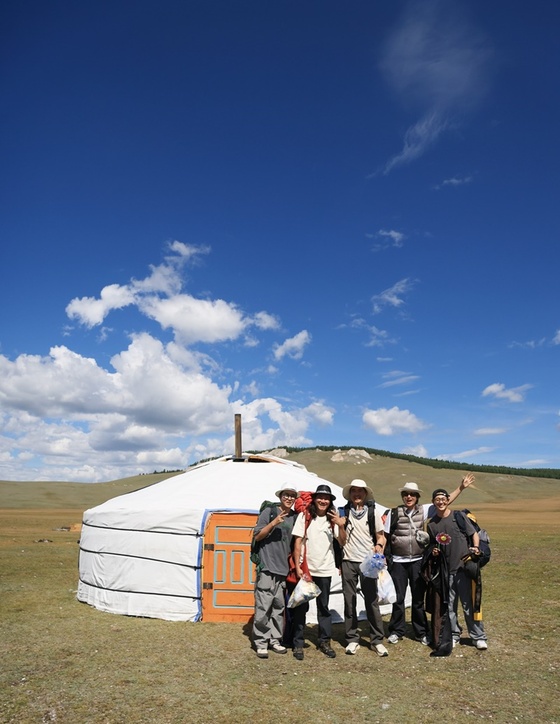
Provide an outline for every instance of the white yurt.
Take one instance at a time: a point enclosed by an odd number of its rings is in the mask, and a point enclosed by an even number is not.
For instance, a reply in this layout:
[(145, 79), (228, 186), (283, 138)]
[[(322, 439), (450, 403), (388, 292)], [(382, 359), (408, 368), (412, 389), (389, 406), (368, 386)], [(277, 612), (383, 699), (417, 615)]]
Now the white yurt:
[[(248, 622), (253, 612), (254, 567), (250, 560), (250, 545), (253, 526), (263, 500), (276, 500), (274, 492), (286, 485), (301, 491), (314, 491), (319, 484), (329, 484), (336, 498), (335, 505), (343, 506), (342, 488), (311, 473), (303, 465), (269, 455), (243, 455), (225, 457), (198, 465), (185, 472), (144, 488), (112, 499), (84, 512), (80, 542), (78, 599), (103, 611), (119, 614), (150, 617), (176, 621), (227, 621)], [(343, 603), (339, 577), (333, 580), (330, 602), (335, 622), (343, 619)], [(312, 605), (308, 620), (313, 622), (316, 614)]]

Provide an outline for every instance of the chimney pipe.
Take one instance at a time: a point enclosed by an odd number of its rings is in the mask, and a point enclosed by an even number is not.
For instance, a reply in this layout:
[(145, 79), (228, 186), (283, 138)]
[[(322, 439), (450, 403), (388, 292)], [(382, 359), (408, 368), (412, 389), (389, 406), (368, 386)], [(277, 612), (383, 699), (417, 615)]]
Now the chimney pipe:
[(236, 459), (242, 459), (242, 446), (241, 423), (241, 414), (234, 414), (235, 430), (235, 453), (234, 455)]

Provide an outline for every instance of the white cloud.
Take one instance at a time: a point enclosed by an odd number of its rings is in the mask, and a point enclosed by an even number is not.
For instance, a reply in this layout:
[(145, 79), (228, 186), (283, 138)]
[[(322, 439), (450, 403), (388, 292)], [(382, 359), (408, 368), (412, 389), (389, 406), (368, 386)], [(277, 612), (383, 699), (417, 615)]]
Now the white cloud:
[(406, 238), (403, 233), (395, 230), (385, 230), (381, 229), (377, 232), (377, 236), (391, 239), (394, 246), (398, 248), (402, 247), (404, 239)]
[[(212, 249), (206, 245), (191, 245), (175, 240), (169, 243), (169, 249), (185, 261), (196, 261), (201, 254), (208, 254)], [(175, 257), (166, 257), (173, 263), (175, 263)]]
[(467, 450), (460, 452), (456, 453), (436, 455), (436, 459), (441, 460), (458, 461), (471, 458), (475, 456), (491, 452), (495, 449), (491, 447), (479, 447), (479, 448)]
[(485, 428), (479, 428), (473, 431), (473, 434), (477, 436), (496, 435), (504, 434), (508, 431), (507, 428), (492, 428), (489, 427)]
[(387, 436), (402, 433), (415, 433), (428, 428), (430, 426), (421, 420), (408, 410), (402, 410), (396, 407), (390, 409), (380, 408), (376, 410), (366, 410), (363, 415), (363, 422), (367, 428), (374, 430), (377, 434)]
[(252, 317), (251, 321), (258, 329), (265, 330), (276, 330), (280, 328), (280, 323), (277, 317), (266, 312), (259, 312)]
[(448, 128), (448, 122), (439, 111), (432, 111), (420, 119), (405, 132), (402, 150), (388, 161), (385, 166), (383, 173), (388, 174), (394, 169), (407, 164), (415, 160), (424, 154), (428, 148), (436, 142), (441, 134)]
[(556, 333), (553, 339), (552, 340), (552, 344), (555, 345), (560, 345), (560, 328)]
[(128, 349), (112, 357), (111, 363), (116, 372), (109, 372), (99, 367), (94, 360), (82, 357), (64, 347), (53, 347), (48, 357), (22, 355), (13, 362), (0, 355), (0, 389), (4, 409), (24, 410), (35, 417), (77, 419), (92, 421), (99, 430), (100, 424), (95, 416), (111, 416), (112, 421), (120, 420), (119, 429), (128, 429), (132, 425), (154, 425), (171, 428), (176, 427), (178, 432), (204, 432), (218, 428), (223, 424), (223, 415), (229, 415), (228, 397), (231, 391), (228, 386), (221, 388), (202, 372), (194, 355), (184, 354), (179, 363), (174, 344), (169, 355), (162, 342), (146, 334), (135, 336)]
[(402, 150), (386, 163), (383, 170), (385, 174), (400, 166), (416, 159), (435, 143), (446, 129), (456, 125), (463, 114), (474, 107), (485, 93), (488, 83), (488, 64), (490, 53), (488, 46), (463, 13), (459, 4), (450, 0), (425, 0), (421, 3), (414, 0), (407, 4), (399, 25), (385, 43), (380, 67), (390, 87), (406, 106), (421, 108), (420, 118), (406, 130)]
[[(507, 346), (510, 348), (515, 348), (534, 349), (542, 347), (546, 344), (546, 338), (542, 338), (538, 340), (529, 340), (525, 342), (520, 342), (514, 341)], [(553, 342), (554, 345), (554, 339)]]
[(143, 280), (132, 279), (128, 285), (111, 284), (103, 288), (98, 299), (91, 297), (75, 298), (66, 306), (66, 312), (69, 317), (90, 328), (99, 325), (111, 311), (137, 303), (143, 296), (160, 294), (171, 295), (178, 294), (182, 286), (182, 271), (185, 263), (189, 261), (193, 262), (201, 255), (209, 252), (208, 247), (200, 247), (190, 246), (178, 241), (173, 241), (168, 246), (171, 253), (166, 256), (164, 263), (157, 266), (150, 265), (151, 273)]
[(302, 411), (305, 416), (322, 427), (332, 425), (334, 420), (334, 410), (321, 402), (313, 402), (305, 408)]
[(159, 470), (163, 468), (168, 469), (181, 469), (186, 465), (184, 452), (179, 448), (168, 449), (149, 451), (141, 451), (137, 457), (138, 463), (148, 469)]
[(426, 447), (422, 445), (418, 445), (416, 446), (403, 448), (402, 453), (404, 454), (413, 455), (417, 457), (424, 457), (424, 458), (428, 457), (428, 451)]
[(273, 353), (276, 360), (280, 360), (287, 356), (293, 359), (297, 360), (302, 358), (305, 348), (311, 342), (311, 336), (307, 330), (303, 330), (293, 337), (286, 339), (282, 344), (274, 345)]
[(242, 391), (243, 393), (248, 395), (251, 397), (255, 398), (259, 396), (259, 386), (255, 380), (252, 380), (251, 382), (243, 386)]
[(386, 381), (378, 386), (383, 389), (395, 386), (405, 385), (416, 381), (421, 378), (417, 375), (413, 375), (397, 370), (384, 374), (383, 377)]
[(179, 342), (186, 344), (192, 344), (200, 342), (211, 343), (237, 339), (242, 333), (249, 322), (235, 305), (220, 299), (212, 300), (198, 299), (186, 294), (179, 294), (167, 299), (161, 299), (155, 296), (143, 299), (139, 305), (144, 314), (158, 322), (165, 329), (172, 328)]
[[(133, 304), (138, 311), (157, 322), (163, 329), (171, 329), (179, 343), (189, 345), (199, 343), (209, 344), (237, 339), (242, 335), (247, 335), (244, 343), (248, 346), (257, 346), (258, 340), (247, 332), (253, 327), (262, 331), (277, 330), (280, 326), (279, 320), (273, 315), (261, 310), (252, 316), (245, 315), (234, 303), (219, 299), (201, 299), (182, 292), (184, 269), (186, 263), (195, 264), (201, 255), (209, 253), (209, 247), (197, 247), (173, 240), (163, 263), (156, 266), (150, 264), (150, 274), (142, 280), (133, 279), (126, 285), (111, 284), (105, 287), (98, 298), (91, 297), (75, 298), (67, 305), (66, 312), (70, 318), (90, 328), (101, 324), (110, 312)], [(101, 342), (107, 336), (105, 328), (100, 337)]]
[(89, 328), (101, 324), (110, 311), (128, 306), (134, 303), (135, 297), (130, 288), (121, 286), (116, 284), (111, 284), (102, 289), (99, 299), (88, 297), (72, 300), (66, 308), (66, 312), (69, 317), (78, 321)]
[[(332, 425), (335, 412), (321, 401), (299, 408), (286, 409), (279, 401), (272, 398), (255, 399), (246, 404), (232, 400), (232, 386), (219, 386), (204, 371), (204, 366), (214, 371), (203, 355), (198, 355), (172, 342), (166, 345), (146, 333), (133, 338), (128, 348), (112, 358), (113, 371), (101, 369), (94, 360), (85, 358), (63, 347), (54, 347), (48, 357), (21, 356), (12, 362), (0, 354), (0, 395), (3, 411), (0, 421), (0, 455), (3, 461), (3, 474), (8, 479), (67, 479), (79, 481), (107, 480), (163, 468), (181, 468), (198, 459), (233, 452), (232, 427), (234, 412), (242, 412), (245, 449), (268, 449), (280, 445), (306, 445), (312, 443), (307, 434), (311, 425)], [(249, 392), (258, 394), (257, 385), (251, 382)]]
[(524, 468), (539, 467), (548, 466), (550, 465), (550, 461), (546, 459), (542, 458), (537, 458), (535, 459), (529, 459), (524, 461), (520, 461), (516, 463), (516, 467)]
[(414, 283), (410, 279), (406, 278), (397, 282), (391, 287), (385, 290), (379, 294), (372, 297), (373, 309), (373, 314), (378, 314), (388, 307), (401, 308), (405, 303), (403, 297), (411, 291)]
[(354, 318), (350, 325), (352, 328), (365, 330), (369, 336), (368, 340), (365, 344), (366, 347), (382, 347), (387, 344), (394, 344), (397, 340), (389, 335), (387, 331), (379, 328), (374, 325), (368, 325), (364, 319), (360, 318)]
[[(234, 406), (235, 412), (242, 414), (243, 424), (243, 449), (270, 449), (288, 444), (295, 446), (301, 446), (311, 444), (306, 432), (311, 424), (318, 424), (322, 426), (332, 425), (334, 411), (321, 402), (315, 402), (304, 408), (297, 410), (288, 411), (284, 410), (278, 401), (272, 398), (263, 398), (244, 404), (239, 402)], [(229, 442), (233, 446), (233, 437)]]
[(465, 177), (453, 177), (446, 179), (439, 184), (433, 187), (437, 190), (439, 190), (446, 187), (446, 186), (455, 187), (471, 183), (473, 179), (472, 175)]
[(482, 393), (482, 397), (492, 396), (498, 399), (502, 399), (511, 402), (521, 402), (524, 400), (526, 391), (532, 388), (532, 384), (527, 384), (514, 388), (507, 389), (503, 383), (493, 383), (485, 388)]
[[(13, 361), (0, 354), (0, 454), (6, 479), (65, 479), (84, 481), (108, 480), (160, 468), (181, 468), (200, 458), (233, 453), (231, 434), (234, 410), (247, 415), (247, 440), (249, 448), (267, 449), (281, 444), (298, 445), (310, 444), (309, 427), (332, 425), (334, 411), (321, 402), (291, 408), (272, 398), (258, 399), (259, 389), (256, 379), (243, 387), (244, 393), (256, 398), (246, 405), (231, 398), (242, 386), (232, 370), (226, 368), (214, 358), (191, 347), (197, 343), (218, 344), (243, 337), (247, 346), (260, 342), (250, 331), (272, 332), (281, 328), (278, 318), (265, 311), (247, 315), (233, 303), (218, 299), (198, 299), (181, 291), (183, 263), (192, 263), (207, 250), (173, 242), (163, 265), (153, 266), (145, 279), (105, 286), (99, 297), (74, 298), (67, 308), (68, 316), (89, 328), (100, 325), (109, 313), (128, 304), (174, 333), (174, 340), (166, 344), (148, 333), (132, 334), (129, 346), (113, 355), (107, 370), (94, 359), (82, 356), (66, 346), (54, 346), (46, 356), (22, 354)], [(276, 347), (275, 358), (300, 358), (312, 337), (306, 329)], [(104, 326), (98, 341), (103, 342), (111, 328)], [(267, 373), (279, 373), (271, 365)]]

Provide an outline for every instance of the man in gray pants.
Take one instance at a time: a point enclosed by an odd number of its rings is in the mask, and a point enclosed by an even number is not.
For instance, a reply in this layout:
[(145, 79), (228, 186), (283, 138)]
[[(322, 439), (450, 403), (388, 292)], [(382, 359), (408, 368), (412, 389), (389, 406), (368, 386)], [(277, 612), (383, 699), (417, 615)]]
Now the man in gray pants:
[(279, 654), (284, 654), (288, 651), (280, 642), (283, 634), (284, 622), (286, 577), (289, 571), (288, 560), (291, 548), (292, 531), (296, 517), (295, 512), (291, 509), (298, 492), (290, 486), (275, 492), (281, 503), (274, 508), (266, 507), (260, 514), (254, 530), (254, 540), (260, 544), (259, 550), (261, 562), (257, 570), (257, 578), (255, 586), (255, 610), (252, 637), (257, 656), (264, 659), (268, 658), (268, 649)]
[(367, 617), (370, 625), (370, 636), (371, 648), (378, 656), (385, 657), (389, 653), (383, 644), (384, 632), (382, 619), (377, 598), (377, 579), (364, 576), (360, 571), (360, 565), (372, 551), (383, 554), (385, 545), (384, 525), (381, 514), (373, 502), (373, 493), (363, 480), (356, 479), (343, 488), (343, 496), (350, 502), (345, 507), (345, 520), (346, 542), (343, 548), (342, 563), (342, 577), (346, 642), (346, 654), (355, 655), (359, 649), (359, 638), (357, 608), (357, 586), (358, 580), (365, 600)]
[[(462, 606), (468, 633), (477, 649), (484, 650), (488, 649), (487, 638), (481, 616), (474, 613), (473, 590), (472, 582), (467, 573), (464, 564), (465, 559), (471, 554), (476, 557), (480, 555), (479, 542), (479, 535), (469, 519), (464, 517), (465, 533), (457, 522), (457, 517), (461, 512), (454, 513), (449, 507), (450, 497), (446, 489), (438, 488), (432, 493), (432, 501), (436, 509), (436, 515), (428, 524), (428, 530), (432, 555), (445, 557), (449, 574), (448, 613), (454, 646), (459, 643), (461, 632), (457, 614), (459, 599)], [(435, 650), (432, 655), (438, 655), (437, 650), (438, 641), (434, 641)]]

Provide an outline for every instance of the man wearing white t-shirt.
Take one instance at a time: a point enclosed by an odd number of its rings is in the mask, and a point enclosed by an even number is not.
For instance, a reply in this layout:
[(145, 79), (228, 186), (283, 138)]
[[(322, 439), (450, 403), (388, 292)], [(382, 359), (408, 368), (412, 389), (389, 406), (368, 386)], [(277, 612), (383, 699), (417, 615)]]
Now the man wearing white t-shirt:
[[(305, 574), (302, 567), (304, 555), (310, 576), (322, 592), (316, 599), (318, 628), (319, 632), (317, 648), (329, 658), (337, 656), (330, 645), (332, 625), (329, 607), (329, 599), (332, 576), (336, 573), (336, 568), (333, 543), (335, 538), (342, 547), (346, 540), (346, 533), (344, 529), (344, 522), (332, 504), (335, 498), (329, 485), (321, 484), (314, 493), (307, 512), (299, 514), (293, 527), (294, 545), (294, 559), (298, 581)], [(306, 614), (309, 607), (308, 603), (303, 603), (293, 609), (292, 617), (293, 633), (293, 654), (296, 659), (303, 660), (304, 632)]]
[(357, 605), (357, 592), (358, 580), (364, 597), (367, 617), (370, 627), (370, 640), (372, 650), (383, 658), (389, 654), (383, 643), (384, 634), (383, 623), (378, 602), (377, 579), (364, 576), (360, 570), (360, 565), (372, 551), (380, 554), (384, 553), (385, 541), (382, 513), (373, 501), (373, 493), (363, 480), (356, 479), (343, 488), (343, 495), (349, 502), (345, 507), (346, 514), (345, 518), (346, 542), (343, 549), (342, 566), (342, 577), (346, 642), (346, 654), (355, 655), (359, 649), (359, 639)]

